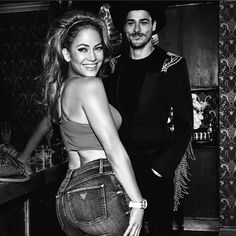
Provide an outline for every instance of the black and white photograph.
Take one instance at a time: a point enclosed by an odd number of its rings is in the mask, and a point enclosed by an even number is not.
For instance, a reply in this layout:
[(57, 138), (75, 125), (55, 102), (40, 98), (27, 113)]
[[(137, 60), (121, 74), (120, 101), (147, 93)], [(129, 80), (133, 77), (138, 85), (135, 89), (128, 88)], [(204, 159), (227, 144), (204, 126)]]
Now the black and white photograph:
[(61, 0), (49, 1), (0, 1), (0, 185), (0, 236), (206, 236), (236, 236), (236, 231), (236, 39), (236, 0), (222, 0), (150, 0), (109, 0)]

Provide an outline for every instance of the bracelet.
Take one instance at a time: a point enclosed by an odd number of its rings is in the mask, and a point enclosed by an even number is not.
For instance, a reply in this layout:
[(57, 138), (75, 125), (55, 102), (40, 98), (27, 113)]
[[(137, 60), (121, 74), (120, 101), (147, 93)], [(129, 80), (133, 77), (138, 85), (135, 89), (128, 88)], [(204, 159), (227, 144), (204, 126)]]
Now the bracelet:
[(134, 202), (130, 201), (129, 203), (129, 207), (132, 208), (146, 209), (148, 204), (147, 205), (147, 201), (148, 200), (144, 199), (140, 202)]

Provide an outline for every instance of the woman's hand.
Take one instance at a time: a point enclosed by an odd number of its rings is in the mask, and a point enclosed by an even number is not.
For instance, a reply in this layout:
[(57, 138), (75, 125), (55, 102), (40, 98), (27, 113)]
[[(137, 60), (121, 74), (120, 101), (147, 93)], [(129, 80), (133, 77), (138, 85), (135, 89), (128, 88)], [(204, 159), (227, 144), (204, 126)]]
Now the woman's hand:
[(134, 208), (133, 207), (130, 213), (130, 216), (129, 225), (126, 231), (123, 236), (138, 236), (140, 233), (142, 226), (144, 211), (144, 209)]
[(18, 160), (23, 163), (23, 164), (25, 168), (25, 172), (28, 174), (32, 174), (33, 173), (31, 167), (31, 163), (29, 159), (30, 158), (27, 158), (21, 154), (18, 156)]
[(1, 149), (5, 152), (9, 153), (11, 156), (16, 157), (17, 155), (17, 151), (14, 147), (14, 146), (10, 144), (6, 145), (4, 144), (0, 144), (0, 149)]

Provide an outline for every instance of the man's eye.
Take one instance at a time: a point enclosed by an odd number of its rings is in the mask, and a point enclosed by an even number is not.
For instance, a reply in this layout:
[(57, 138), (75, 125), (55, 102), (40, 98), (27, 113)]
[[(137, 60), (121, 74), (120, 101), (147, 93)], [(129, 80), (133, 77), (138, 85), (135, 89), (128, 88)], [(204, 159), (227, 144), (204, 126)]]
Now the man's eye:
[(135, 23), (133, 22), (126, 22), (126, 25), (131, 26)]

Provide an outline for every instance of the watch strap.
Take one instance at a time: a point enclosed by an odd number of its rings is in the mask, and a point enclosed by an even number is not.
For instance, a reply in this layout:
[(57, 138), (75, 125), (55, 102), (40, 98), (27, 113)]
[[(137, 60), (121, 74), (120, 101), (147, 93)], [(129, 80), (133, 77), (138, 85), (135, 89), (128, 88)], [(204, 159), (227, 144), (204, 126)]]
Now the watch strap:
[(148, 200), (144, 199), (140, 202), (136, 202), (130, 201), (129, 203), (129, 207), (132, 208), (146, 209), (147, 205), (147, 201)]

